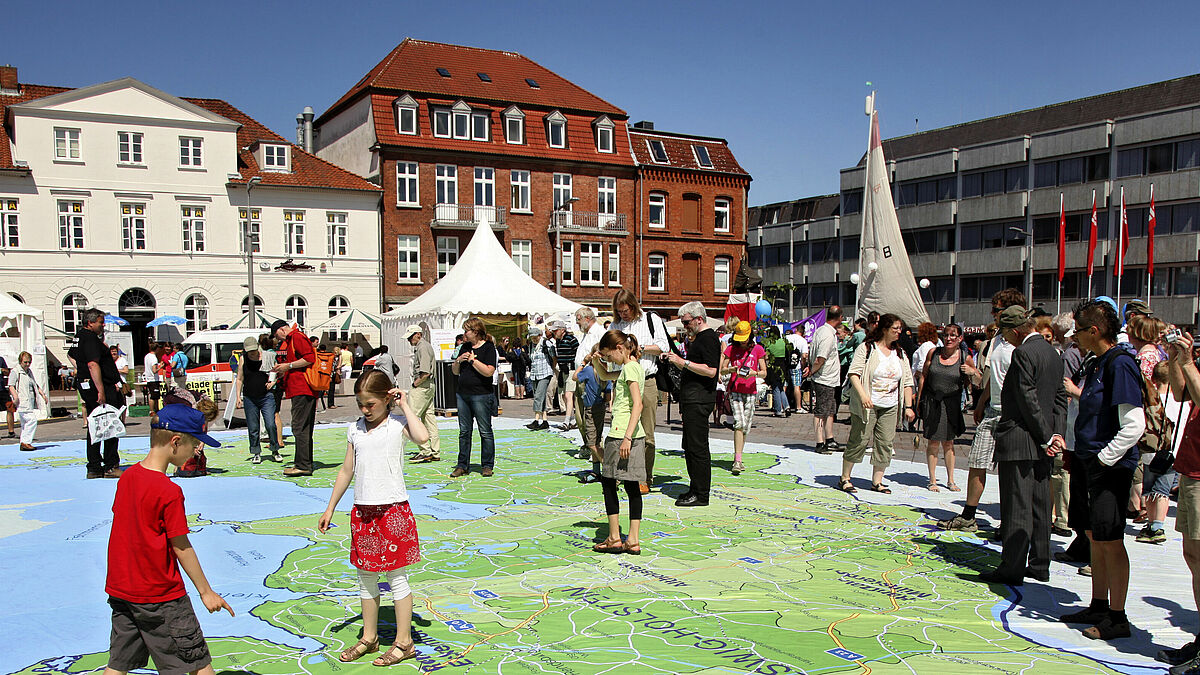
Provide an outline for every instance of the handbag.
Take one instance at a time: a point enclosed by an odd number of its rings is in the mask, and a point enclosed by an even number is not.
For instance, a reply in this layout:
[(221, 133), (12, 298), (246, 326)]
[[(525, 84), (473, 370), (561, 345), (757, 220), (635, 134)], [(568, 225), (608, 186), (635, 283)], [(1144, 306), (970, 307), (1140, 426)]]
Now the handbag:
[[(682, 371), (677, 367), (666, 360), (660, 360), (658, 368), (654, 376), (658, 390), (662, 392), (673, 393), (680, 387)], [(647, 312), (647, 324), (652, 340), (655, 336), (654, 319), (658, 318), (655, 313)], [(664, 324), (663, 328), (670, 351), (678, 354), (678, 350), (674, 341)]]
[(126, 428), (120, 419), (120, 415), (124, 408), (118, 409), (106, 403), (97, 407), (88, 415), (87, 422), (89, 438), (91, 442), (95, 443), (121, 437), (126, 435)]

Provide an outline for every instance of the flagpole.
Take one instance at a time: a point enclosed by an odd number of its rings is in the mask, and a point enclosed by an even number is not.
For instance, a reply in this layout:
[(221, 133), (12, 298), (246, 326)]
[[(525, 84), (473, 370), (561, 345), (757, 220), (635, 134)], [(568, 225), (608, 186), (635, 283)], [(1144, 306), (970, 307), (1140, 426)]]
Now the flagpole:
[(1093, 264), (1094, 248), (1091, 240), (1095, 236), (1096, 224), (1096, 192), (1094, 188), (1092, 192), (1093, 200), (1091, 220), (1088, 227), (1090, 227), (1088, 245), (1089, 249), (1088, 256), (1088, 283), (1087, 288), (1082, 297), (1084, 299), (1091, 299), (1093, 292)]
[(1123, 244), (1125, 233), (1125, 211), (1124, 188), (1122, 185), (1121, 190), (1121, 205), (1118, 219), (1119, 223), (1119, 234), (1116, 245), (1117, 247), (1117, 276), (1118, 280), (1116, 290), (1116, 303), (1118, 316), (1120, 321), (1121, 305), (1121, 285), (1123, 274)]
[[(1065, 233), (1062, 224), (1065, 216), (1064, 193), (1060, 192), (1060, 223), (1058, 235), (1060, 251), (1059, 268), (1057, 287), (1056, 315), (1061, 313), (1061, 305), (1062, 279), (1064, 275), (1064, 259), (1062, 253), (1065, 249)], [(1029, 298), (1029, 303), (1032, 307), (1032, 298)]]
[(1150, 307), (1152, 292), (1153, 244), (1153, 240), (1154, 236), (1152, 231), (1156, 225), (1156, 220), (1154, 212), (1154, 186), (1152, 182), (1150, 185), (1150, 199), (1151, 203), (1150, 212), (1148, 220), (1148, 247), (1147, 252), (1148, 258), (1147, 277), (1146, 300), (1147, 307)]
[[(864, 179), (862, 213), (860, 228), (860, 251), (858, 259), (858, 269), (859, 283), (856, 288), (855, 307), (855, 321), (859, 318), (860, 305), (864, 289), (867, 284), (867, 280), (863, 273), (862, 254), (868, 244), (866, 240), (862, 235), (862, 229), (861, 224), (865, 224), (869, 214), (868, 202), (870, 191), (869, 173), (870, 167), (871, 140), (873, 131), (875, 110), (875, 92), (873, 91), (867, 96), (865, 112), (869, 119), (868, 128), (868, 145), (867, 160), (864, 167)], [(871, 242), (872, 247), (875, 242)]]

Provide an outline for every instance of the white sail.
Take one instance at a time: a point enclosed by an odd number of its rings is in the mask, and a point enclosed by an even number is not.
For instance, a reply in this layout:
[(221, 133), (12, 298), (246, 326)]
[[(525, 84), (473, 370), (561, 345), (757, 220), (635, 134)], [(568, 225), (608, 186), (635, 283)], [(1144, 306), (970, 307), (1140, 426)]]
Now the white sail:
[[(858, 316), (862, 317), (871, 311), (896, 314), (912, 328), (929, 319), (914, 278), (906, 249), (903, 242), (887, 175), (877, 116), (874, 110), (873, 95), (870, 99), (870, 142), (866, 165), (862, 225), (858, 295)], [(872, 262), (876, 267), (870, 270)]]

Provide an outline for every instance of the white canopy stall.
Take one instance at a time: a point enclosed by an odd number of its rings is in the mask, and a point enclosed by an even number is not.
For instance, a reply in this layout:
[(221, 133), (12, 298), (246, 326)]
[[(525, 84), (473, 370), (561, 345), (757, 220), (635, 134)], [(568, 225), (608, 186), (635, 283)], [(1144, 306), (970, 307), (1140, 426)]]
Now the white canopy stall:
[[(6, 293), (0, 293), (0, 333), (6, 333), (15, 328), (18, 337), (0, 337), (0, 356), (4, 357), (10, 368), (18, 368), (17, 356), (21, 351), (28, 351), (32, 356), (32, 370), (39, 385), (48, 393), (49, 389), (43, 315), (42, 311), (24, 304)], [(49, 415), (50, 411), (48, 402), (43, 401), (39, 411), (39, 419), (46, 419)]]

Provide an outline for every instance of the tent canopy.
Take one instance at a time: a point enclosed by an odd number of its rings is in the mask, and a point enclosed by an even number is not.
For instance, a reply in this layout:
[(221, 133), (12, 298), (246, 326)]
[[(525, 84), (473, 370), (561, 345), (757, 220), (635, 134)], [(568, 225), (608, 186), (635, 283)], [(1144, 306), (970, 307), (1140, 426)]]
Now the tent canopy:
[(308, 330), (313, 333), (321, 331), (353, 331), (360, 332), (380, 329), (380, 321), (378, 317), (357, 309), (350, 309), (313, 325), (309, 326)]
[[(6, 332), (14, 327), (20, 334), (16, 339), (2, 338), (4, 351), (8, 352), (11, 348), (9, 367), (18, 367), (14, 359), (20, 351), (28, 351), (32, 357), (32, 371), (38, 385), (45, 391), (49, 391), (48, 373), (44, 331), (45, 327), (43, 311), (27, 305), (17, 300), (8, 294), (0, 292), (0, 332)], [(50, 413), (48, 402), (43, 401), (37, 415), (39, 419), (45, 419)]]
[(15, 319), (19, 317), (28, 316), (39, 320), (43, 319), (43, 311), (27, 305), (19, 301), (7, 293), (0, 293), (0, 320), (8, 320)]

